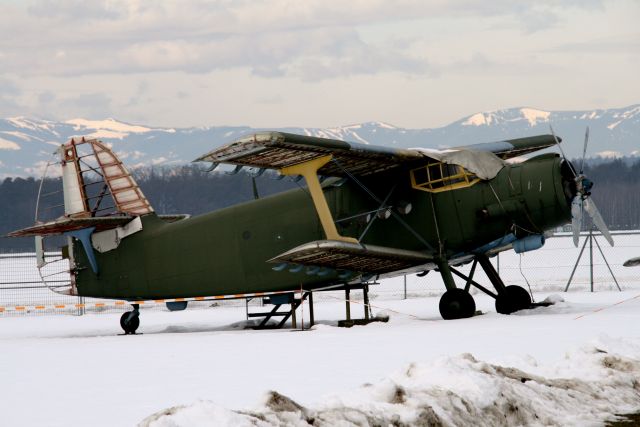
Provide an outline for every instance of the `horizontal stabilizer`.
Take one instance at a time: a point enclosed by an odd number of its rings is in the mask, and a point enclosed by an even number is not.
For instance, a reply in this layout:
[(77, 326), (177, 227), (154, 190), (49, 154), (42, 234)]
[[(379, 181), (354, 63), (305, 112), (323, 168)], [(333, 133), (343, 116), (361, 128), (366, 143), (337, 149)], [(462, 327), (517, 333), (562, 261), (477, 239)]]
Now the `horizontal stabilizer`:
[[(95, 232), (108, 230), (123, 226), (131, 221), (135, 217), (131, 216), (112, 216), (110, 217), (100, 217), (74, 218), (64, 217), (56, 220), (38, 224), (30, 227), (8, 233), (5, 237), (49, 236), (62, 234), (86, 228), (95, 227)], [(173, 222), (190, 217), (188, 215), (158, 215), (159, 218), (167, 222)]]
[(420, 252), (370, 245), (331, 240), (322, 240), (303, 244), (280, 255), (270, 260), (271, 263), (287, 263), (315, 267), (320, 267), (364, 273), (381, 274), (397, 271), (424, 264), (433, 261), (433, 258)]

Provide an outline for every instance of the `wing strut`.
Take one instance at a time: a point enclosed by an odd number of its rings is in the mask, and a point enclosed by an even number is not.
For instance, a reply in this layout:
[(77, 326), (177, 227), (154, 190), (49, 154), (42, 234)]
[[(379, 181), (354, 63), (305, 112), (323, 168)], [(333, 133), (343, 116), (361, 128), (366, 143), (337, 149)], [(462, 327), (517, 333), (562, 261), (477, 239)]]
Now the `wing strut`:
[(305, 179), (310, 193), (327, 239), (353, 243), (358, 243), (357, 239), (350, 237), (341, 236), (338, 232), (331, 214), (318, 177), (317, 171), (332, 159), (332, 155), (328, 155), (291, 166), (280, 169), (279, 172), (284, 175), (302, 175)]

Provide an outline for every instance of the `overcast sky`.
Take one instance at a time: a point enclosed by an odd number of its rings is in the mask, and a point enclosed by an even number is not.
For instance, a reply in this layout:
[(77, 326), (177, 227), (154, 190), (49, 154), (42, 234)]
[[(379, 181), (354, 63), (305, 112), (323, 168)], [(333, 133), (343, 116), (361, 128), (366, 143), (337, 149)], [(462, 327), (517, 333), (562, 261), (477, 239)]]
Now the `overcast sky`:
[(519, 106), (556, 110), (620, 107), (640, 102), (640, 0), (507, 1), (403, 0), (144, 1), (121, 0), (109, 1), (69, 0), (16, 1), (0, 0), (0, 117), (23, 115), (55, 119), (115, 117), (120, 120), (159, 126), (246, 125), (264, 127), (298, 126), (327, 127), (367, 121), (382, 121), (409, 128), (440, 126), (476, 112)]

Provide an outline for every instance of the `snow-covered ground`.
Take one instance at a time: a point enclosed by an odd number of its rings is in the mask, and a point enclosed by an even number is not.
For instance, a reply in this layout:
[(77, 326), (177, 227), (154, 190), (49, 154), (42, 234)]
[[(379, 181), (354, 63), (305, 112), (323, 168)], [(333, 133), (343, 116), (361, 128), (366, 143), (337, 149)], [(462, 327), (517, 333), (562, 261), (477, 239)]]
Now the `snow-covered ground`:
[[(390, 321), (345, 329), (335, 325), (344, 315), (344, 302), (323, 301), (315, 305), (316, 327), (306, 331), (243, 329), (244, 307), (221, 307), (172, 313), (155, 310), (143, 311), (139, 336), (119, 336), (118, 314), (59, 316), (7, 317), (0, 319), (1, 425), (93, 426), (142, 425), (158, 426), (227, 425), (306, 425), (313, 420), (316, 425), (458, 425), (596, 425), (614, 414), (640, 411), (640, 283), (626, 285), (624, 292), (610, 291), (588, 292), (573, 290), (560, 296), (566, 301), (508, 316), (495, 314), (491, 298), (476, 294), (477, 307), (486, 314), (469, 319), (446, 321), (439, 319), (437, 296), (401, 300), (375, 299), (373, 313), (388, 313)], [(352, 313), (361, 315), (363, 307), (353, 304)], [(535, 293), (536, 301), (546, 298), (548, 293)]]

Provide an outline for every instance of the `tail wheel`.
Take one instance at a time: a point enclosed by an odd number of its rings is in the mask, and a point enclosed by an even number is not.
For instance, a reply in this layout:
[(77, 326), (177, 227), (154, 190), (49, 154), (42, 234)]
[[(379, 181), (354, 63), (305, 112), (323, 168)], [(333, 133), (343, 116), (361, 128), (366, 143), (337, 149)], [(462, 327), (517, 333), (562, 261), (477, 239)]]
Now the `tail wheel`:
[(439, 311), (444, 320), (448, 320), (472, 317), (475, 313), (476, 307), (474, 299), (468, 292), (463, 289), (456, 288), (454, 289), (447, 290), (442, 296), (439, 303)]
[(510, 314), (519, 310), (530, 308), (532, 301), (528, 292), (522, 287), (515, 285), (511, 285), (506, 287), (505, 291), (497, 296), (495, 303), (496, 311), (501, 314)]
[(124, 312), (120, 319), (120, 325), (126, 334), (134, 334), (138, 328), (140, 324), (139, 314), (134, 311)]

